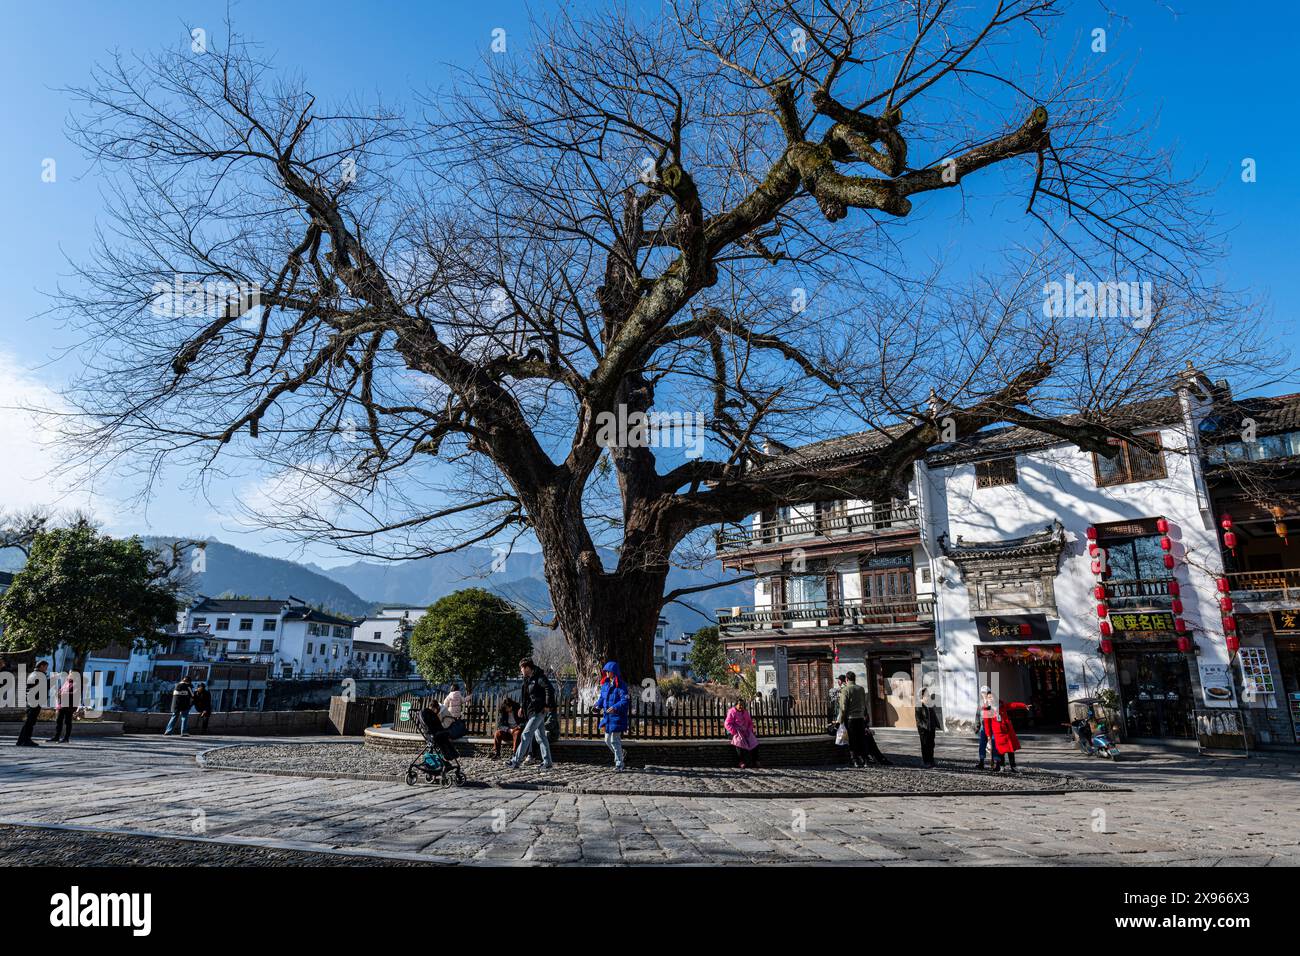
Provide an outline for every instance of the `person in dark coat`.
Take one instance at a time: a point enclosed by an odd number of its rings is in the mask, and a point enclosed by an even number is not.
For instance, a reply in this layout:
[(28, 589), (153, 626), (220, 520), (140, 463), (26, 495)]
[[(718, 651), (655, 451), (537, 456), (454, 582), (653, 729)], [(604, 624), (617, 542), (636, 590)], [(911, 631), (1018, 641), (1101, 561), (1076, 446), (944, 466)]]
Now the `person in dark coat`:
[(509, 749), (512, 754), (518, 747), (522, 729), (522, 723), (520, 719), (519, 704), (508, 696), (502, 702), (498, 710), (497, 726), (493, 736), (494, 752), (494, 759), (499, 759), (502, 743), (509, 742)]
[(172, 735), (175, 726), (179, 719), (179, 727), (180, 737), (188, 736), (187, 730), (188, 714), (193, 704), (193, 692), (192, 685), (188, 676), (183, 676), (175, 686), (172, 694), (171, 707), (171, 717), (164, 731), (164, 735)]
[(851, 671), (845, 675), (846, 681), (841, 692), (839, 707), (840, 722), (846, 726), (852, 762), (858, 767), (863, 767), (869, 762), (887, 766), (891, 763), (880, 750), (870, 729), (867, 717), (869, 701), (866, 689), (857, 684), (855, 672)]
[(196, 686), (193, 698), (193, 706), (199, 721), (199, 731), (206, 735), (212, 710), (212, 696), (205, 683), (200, 682)]
[(550, 741), (545, 726), (547, 714), (554, 708), (556, 699), (554, 687), (545, 673), (529, 657), (520, 661), (520, 671), (523, 679), (522, 698), (523, 715), (526, 720), (518, 748), (506, 765), (518, 769), (536, 739), (541, 750), (542, 768), (548, 770), (553, 767)]
[(920, 739), (921, 753), (924, 766), (930, 768), (935, 766), (934, 754), (936, 734), (940, 727), (940, 715), (935, 703), (936, 696), (932, 688), (923, 687), (918, 697), (915, 712), (916, 725)]
[(36, 664), (33, 672), (28, 678), (26, 685), (25, 714), (23, 723), (15, 746), (26, 747), (40, 747), (32, 738), (34, 729), (41, 711), (41, 687), (46, 678), (48, 662), (41, 661)]

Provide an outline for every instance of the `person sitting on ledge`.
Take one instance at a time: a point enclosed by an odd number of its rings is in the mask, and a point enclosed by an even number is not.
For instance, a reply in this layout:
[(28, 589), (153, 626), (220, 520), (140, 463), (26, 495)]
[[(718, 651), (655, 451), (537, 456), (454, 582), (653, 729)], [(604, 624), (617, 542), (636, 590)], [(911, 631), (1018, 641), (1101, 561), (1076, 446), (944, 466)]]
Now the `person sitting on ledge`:
[(506, 697), (502, 702), (498, 710), (497, 726), (493, 736), (494, 752), (494, 759), (500, 759), (501, 744), (509, 740), (511, 754), (518, 748), (522, 727), (519, 716), (519, 704), (510, 697)]

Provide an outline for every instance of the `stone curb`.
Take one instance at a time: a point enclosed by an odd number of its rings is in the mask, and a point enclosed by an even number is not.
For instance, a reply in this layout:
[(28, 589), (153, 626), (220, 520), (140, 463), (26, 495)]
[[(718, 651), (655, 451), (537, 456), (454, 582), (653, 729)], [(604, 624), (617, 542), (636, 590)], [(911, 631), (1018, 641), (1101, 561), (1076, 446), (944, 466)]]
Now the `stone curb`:
[[(1121, 793), (1132, 792), (1131, 788), (1110, 786), (1072, 789), (1064, 788), (1001, 790), (907, 791), (762, 791), (704, 792), (692, 790), (666, 790), (616, 789), (559, 783), (554, 784), (470, 781), (458, 786), (437, 789), (444, 791), (467, 789), (491, 789), (527, 792), (550, 792), (594, 796), (627, 796), (708, 799), (769, 799), (774, 800), (871, 798), (886, 797), (927, 798), (1027, 796), (1058, 796), (1076, 793)], [(274, 770), (263, 768), (244, 768), (209, 764), (207, 757), (209, 753), (239, 744), (213, 748), (196, 753), (195, 760), (200, 769), (208, 771), (258, 774), (262, 775), (307, 778), (358, 780), (405, 785), (401, 776), (327, 771)]]

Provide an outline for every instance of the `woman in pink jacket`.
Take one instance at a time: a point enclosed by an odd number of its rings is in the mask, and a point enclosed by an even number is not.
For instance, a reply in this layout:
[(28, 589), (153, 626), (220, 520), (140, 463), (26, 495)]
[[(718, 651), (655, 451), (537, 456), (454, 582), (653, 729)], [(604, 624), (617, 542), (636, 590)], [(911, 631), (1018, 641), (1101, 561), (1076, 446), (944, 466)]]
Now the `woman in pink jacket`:
[(744, 700), (740, 699), (729, 709), (724, 722), (725, 730), (731, 734), (732, 744), (738, 755), (739, 767), (743, 769), (748, 766), (755, 768), (759, 766), (757, 753), (758, 739), (754, 729), (753, 719)]

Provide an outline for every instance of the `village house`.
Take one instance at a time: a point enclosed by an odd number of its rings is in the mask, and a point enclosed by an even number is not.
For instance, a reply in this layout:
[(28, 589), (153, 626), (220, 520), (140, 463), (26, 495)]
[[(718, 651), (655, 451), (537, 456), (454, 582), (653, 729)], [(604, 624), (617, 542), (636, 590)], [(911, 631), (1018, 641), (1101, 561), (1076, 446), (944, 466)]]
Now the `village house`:
[(340, 675), (353, 670), (353, 644), (357, 621), (331, 614), (310, 606), (300, 599), (291, 596), (284, 599), (245, 599), (200, 597), (181, 613), (179, 625), (182, 631), (207, 634), (215, 657), (223, 661), (268, 664), (273, 678), (298, 678)]
[[(1226, 382), (1213, 383), (1189, 369), (1169, 397), (1124, 407), (1123, 428), (1156, 448), (1120, 440), (1120, 454), (1109, 460), (1039, 431), (1018, 427), (988, 429), (957, 443), (935, 446), (915, 465), (905, 499), (883, 502), (839, 501), (775, 509), (719, 531), (717, 548), (723, 567), (758, 576), (752, 605), (717, 610), (723, 641), (730, 654), (757, 667), (759, 692), (801, 700), (824, 701), (835, 676), (852, 669), (866, 681), (876, 726), (912, 727), (917, 688), (933, 687), (949, 730), (973, 727), (978, 687), (992, 685), (1023, 729), (1063, 733), (1069, 701), (1090, 698), (1107, 688), (1116, 691), (1127, 737), (1192, 739), (1205, 721), (1242, 707), (1257, 744), (1294, 744), (1300, 740), (1300, 676), (1296, 670), (1296, 639), (1300, 637), (1300, 557), (1280, 529), (1293, 514), (1282, 501), (1261, 508), (1257, 473), (1249, 504), (1241, 494), (1240, 471), (1223, 460), (1268, 461), (1267, 487), (1294, 480), (1300, 441), (1300, 396), (1255, 401), (1259, 442), (1244, 452), (1231, 442), (1242, 428), (1224, 414), (1234, 404)], [(884, 438), (875, 431), (796, 448), (764, 469), (811, 461), (850, 464)], [(1224, 509), (1234, 513), (1236, 554), (1224, 546)]]

